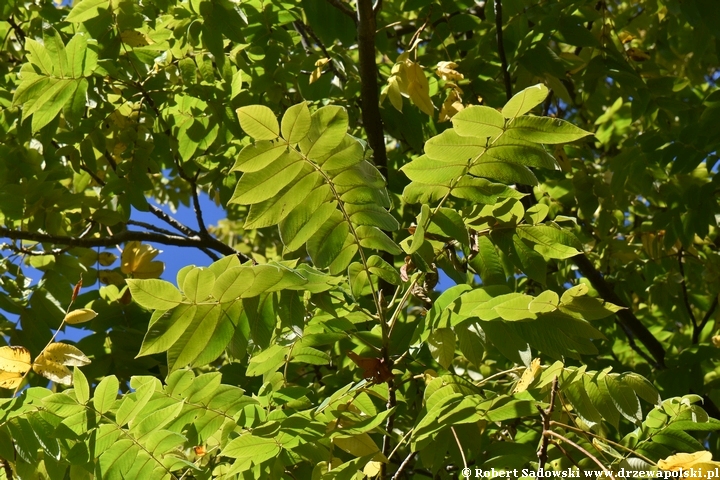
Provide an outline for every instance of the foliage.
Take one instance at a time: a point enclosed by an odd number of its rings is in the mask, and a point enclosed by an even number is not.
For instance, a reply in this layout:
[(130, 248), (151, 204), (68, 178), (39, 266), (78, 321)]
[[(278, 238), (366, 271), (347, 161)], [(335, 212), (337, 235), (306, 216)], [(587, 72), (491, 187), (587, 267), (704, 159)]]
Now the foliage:
[[(229, 478), (457, 478), (463, 468), (551, 470), (640, 471), (715, 467), (720, 449), (717, 306), (720, 281), (717, 222), (717, 51), (720, 20), (710, 0), (605, 0), (383, 1), (77, 0), (72, 6), (9, 0), (0, 5), (0, 105), (0, 234), (3, 238), (0, 271), (0, 329), (7, 346), (0, 347), (0, 474), (8, 478)], [(199, 249), (209, 257), (207, 265), (186, 265), (174, 279), (165, 278), (160, 244)], [(199, 198), (203, 193), (226, 209), (227, 219), (206, 226)], [(198, 225), (185, 225), (157, 206), (192, 207)], [(81, 329), (82, 339), (54, 341), (66, 324)], [(153, 214), (157, 223), (138, 222), (136, 211)]]

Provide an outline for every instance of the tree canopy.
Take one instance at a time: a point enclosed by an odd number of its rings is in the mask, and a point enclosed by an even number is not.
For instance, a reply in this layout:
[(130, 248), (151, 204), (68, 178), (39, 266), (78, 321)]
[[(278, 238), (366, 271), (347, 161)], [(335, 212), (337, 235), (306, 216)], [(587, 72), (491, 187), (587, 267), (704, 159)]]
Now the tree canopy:
[[(532, 479), (536, 471), (594, 471), (586, 477), (720, 467), (720, 370), (718, 190), (720, 11), (711, 0), (298, 0), (78, 0), (72, 2), (4, 0), (0, 13), (0, 318), (0, 477), (58, 479), (346, 479), (463, 478), (493, 469)], [(164, 278), (163, 244), (203, 251), (208, 263), (184, 266), (175, 278)], [(203, 217), (201, 194), (225, 209), (227, 217), (211, 226)], [(159, 207), (192, 208), (195, 221), (185, 224)], [(69, 325), (82, 330), (81, 339), (57, 341), (57, 334)], [(137, 220), (139, 211), (155, 216), (153, 223)]]

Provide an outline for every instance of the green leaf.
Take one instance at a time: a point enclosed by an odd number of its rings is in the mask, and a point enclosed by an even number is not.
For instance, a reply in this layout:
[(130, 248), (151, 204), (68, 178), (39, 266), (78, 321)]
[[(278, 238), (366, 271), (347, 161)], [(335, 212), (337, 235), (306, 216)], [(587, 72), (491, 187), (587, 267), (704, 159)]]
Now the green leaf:
[(536, 204), (526, 210), (524, 217), (526, 222), (532, 225), (536, 225), (540, 223), (544, 220), (547, 215), (549, 211), (549, 207), (544, 204)]
[(501, 161), (484, 160), (477, 163), (469, 169), (471, 174), (476, 176), (496, 180), (508, 184), (538, 185), (537, 179), (531, 170), (527, 166)]
[(236, 187), (229, 204), (236, 203), (249, 205), (259, 203), (269, 199), (276, 195), (296, 178), (302, 169), (304, 164), (301, 157), (293, 150), (285, 153), (266, 167), (258, 171), (245, 173), (241, 178)]
[(245, 146), (239, 154), (231, 171), (254, 172), (261, 170), (265, 168), (287, 152), (287, 145), (279, 142), (263, 141), (259, 141), (255, 143)]
[(259, 376), (274, 371), (286, 362), (286, 358), (289, 353), (290, 347), (275, 344), (250, 359), (246, 374), (248, 376)]
[(425, 154), (430, 159), (448, 163), (452, 165), (467, 165), (473, 160), (485, 152), (488, 143), (486, 138), (460, 136), (454, 129), (449, 129), (438, 135), (432, 138), (425, 143)]
[(210, 271), (204, 268), (200, 268), (196, 267), (191, 270), (185, 275), (182, 289), (184, 294), (190, 302), (196, 303), (206, 299), (211, 293), (213, 289), (215, 280), (215, 275)]
[(127, 283), (133, 298), (136, 302), (145, 308), (151, 310), (168, 310), (177, 306), (182, 302), (182, 295), (172, 284), (166, 281), (157, 279), (128, 279)]
[(311, 115), (311, 124), (309, 132), (299, 144), (301, 150), (308, 159), (317, 160), (334, 150), (343, 140), (347, 131), (348, 125), (348, 115), (344, 108), (337, 106), (324, 106)]
[(581, 129), (570, 123), (560, 119), (555, 119), (547, 117), (523, 116), (513, 119), (506, 132), (508, 136), (526, 141), (548, 144), (555, 144), (572, 142), (592, 134), (591, 133)]
[[(65, 51), (67, 57), (68, 67), (70, 77), (77, 78), (84, 76), (85, 68), (85, 63), (88, 46), (87, 39), (83, 33), (76, 33), (70, 40), (66, 46)], [(83, 3), (84, 3), (91, 0), (84, 0)]]
[(274, 438), (265, 438), (249, 434), (245, 434), (229, 442), (222, 452), (222, 455), (232, 458), (241, 459), (246, 458), (251, 459), (257, 464), (274, 457), (280, 453), (281, 447)]
[(452, 121), (454, 129), (459, 135), (463, 136), (494, 139), (503, 133), (505, 120), (501, 113), (492, 108), (484, 106), (472, 106), (465, 109), (453, 116)]
[(326, 203), (330, 194), (330, 186), (324, 185), (315, 190), (297, 207), (289, 213), (285, 219), (281, 221), (279, 227), (281, 239), (287, 251), (291, 252), (296, 250), (306, 243), (330, 218), (336, 210), (336, 203), (332, 202)]
[(27, 51), (28, 60), (40, 69), (42, 73), (49, 76), (54, 74), (54, 71), (56, 67), (51, 56), (43, 45), (32, 38), (28, 38), (25, 44), (25, 48)]
[(516, 232), (518, 237), (527, 240), (533, 244), (533, 249), (542, 255), (548, 258), (563, 259), (570, 258), (581, 253), (579, 250), (567, 244), (574, 244), (579, 246), (578, 242), (567, 232), (560, 229), (545, 225), (537, 225), (533, 226), (525, 225), (518, 225)]
[(100, 9), (104, 9), (109, 11), (109, 0), (82, 0), (74, 5), (74, 6), (64, 21), (78, 23), (93, 19), (98, 16)]
[(332, 175), (337, 175), (337, 171), (346, 169), (358, 164), (363, 160), (365, 153), (361, 144), (357, 139), (348, 134), (346, 134), (340, 144), (327, 155), (321, 162), (322, 170), (327, 172), (331, 172)]
[(506, 284), (506, 278), (500, 257), (492, 241), (486, 236), (481, 236), (477, 238), (478, 247), (478, 251), (476, 256), (469, 260), (470, 265), (480, 277), (484, 285)]
[(607, 390), (613, 402), (619, 411), (625, 418), (634, 423), (638, 423), (642, 421), (642, 412), (640, 404), (632, 388), (625, 384), (618, 378), (617, 374), (606, 374), (604, 380)]
[(522, 198), (524, 195), (516, 190), (503, 184), (495, 183), (483, 178), (476, 178), (469, 176), (464, 176), (451, 191), (452, 195), (458, 198), (469, 200), (473, 202), (491, 205), (497, 203), (500, 198)]
[(397, 270), (387, 262), (379, 256), (373, 255), (367, 259), (367, 263), (369, 271), (391, 284), (398, 285), (401, 283), (401, 279)]
[(431, 159), (426, 155), (422, 155), (403, 165), (400, 170), (412, 181), (427, 185), (450, 185), (452, 181), (458, 179), (464, 174), (466, 166), (466, 162), (450, 163)]
[(402, 253), (402, 249), (390, 238), (383, 232), (376, 227), (368, 226), (360, 226), (355, 229), (362, 247), (377, 250), (381, 250), (389, 253), (393, 255), (398, 255)]
[(244, 228), (249, 229), (262, 228), (278, 224), (300, 205), (304, 203), (310, 194), (322, 186), (323, 177), (310, 166), (306, 164), (301, 172), (292, 184), (285, 187), (273, 197), (262, 202), (252, 205), (246, 219)]
[(107, 376), (100, 381), (95, 390), (93, 398), (93, 406), (98, 413), (102, 414), (108, 411), (113, 405), (118, 394), (119, 386), (119, 380), (113, 375)]
[(168, 365), (169, 370), (172, 371), (186, 366), (194, 362), (197, 357), (206, 349), (221, 315), (220, 307), (216, 305), (199, 305), (197, 309), (194, 317), (180, 337), (167, 351)]
[(330, 356), (326, 353), (311, 347), (298, 347), (293, 349), (290, 359), (290, 362), (295, 363), (302, 363), (314, 365), (325, 365), (329, 364), (331, 360)]
[(311, 123), (311, 115), (306, 103), (304, 102), (288, 108), (282, 119), (282, 136), (291, 144), (297, 144), (306, 137), (310, 129)]
[(76, 397), (78, 402), (82, 404), (86, 404), (90, 398), (90, 391), (89, 384), (85, 376), (80, 369), (76, 366), (73, 370), (73, 385)]
[(241, 107), (236, 110), (242, 129), (249, 135), (256, 140), (275, 140), (279, 135), (279, 124), (274, 114), (270, 108), (262, 105), (252, 105)]
[(461, 352), (465, 357), (469, 361), (477, 367), (480, 367), (483, 363), (486, 341), (485, 333), (479, 323), (475, 322), (463, 322), (454, 327), (459, 343), (459, 347)]
[(455, 334), (451, 328), (440, 328), (433, 331), (428, 338), (427, 342), (432, 356), (443, 368), (448, 369), (455, 356), (455, 345), (456, 341)]
[(116, 421), (118, 425), (123, 426), (133, 421), (138, 414), (143, 410), (152, 397), (155, 391), (155, 386), (154, 382), (146, 382), (137, 388), (133, 395), (125, 395), (119, 408), (116, 413)]
[(539, 295), (529, 303), (528, 307), (531, 313), (545, 313), (557, 310), (559, 299), (558, 294), (551, 290), (546, 290)]
[(542, 84), (537, 84), (521, 91), (516, 94), (506, 103), (501, 112), (504, 117), (510, 119), (523, 115), (536, 106), (540, 104), (546, 99), (549, 92), (548, 88)]
[(184, 304), (164, 313), (156, 321), (151, 321), (139, 352), (138, 357), (167, 351), (183, 334), (194, 318), (197, 311), (197, 305)]
[(51, 26), (43, 28), (43, 42), (45, 49), (51, 60), (52, 66), (52, 75), (61, 77), (70, 76), (69, 66), (64, 44), (58, 32)]
[(328, 219), (315, 233), (307, 242), (307, 251), (316, 267), (321, 268), (326, 268), (335, 260), (343, 249), (349, 233), (349, 228), (340, 212), (334, 210)]

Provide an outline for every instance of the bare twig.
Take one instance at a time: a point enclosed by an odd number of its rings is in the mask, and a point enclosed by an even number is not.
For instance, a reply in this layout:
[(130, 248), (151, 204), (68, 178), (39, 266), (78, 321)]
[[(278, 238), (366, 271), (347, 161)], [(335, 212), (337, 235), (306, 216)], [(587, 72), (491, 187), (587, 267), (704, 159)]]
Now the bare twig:
[(693, 326), (693, 330), (697, 330), (697, 321), (689, 301), (689, 296), (687, 287), (686, 282), (684, 269), (683, 262), (683, 251), (681, 247), (678, 252), (678, 263), (679, 271), (681, 275), (681, 282), (680, 282), (682, 290), (683, 302), (691, 320)]
[(24, 48), (26, 35), (22, 28), (17, 24), (12, 16), (11, 16), (6, 20), (11, 27), (15, 34), (21, 46)]
[(698, 327), (693, 330), (693, 334), (692, 338), (693, 344), (697, 344), (699, 340), (699, 337), (702, 331), (714, 313), (718, 305), (718, 295), (715, 295), (714, 299), (705, 315), (698, 326)]
[(142, 241), (174, 246), (204, 248), (209, 249), (225, 254), (235, 254), (244, 256), (227, 245), (214, 239), (203, 239), (196, 236), (186, 237), (149, 232), (138, 232), (126, 230), (106, 237), (96, 238), (85, 238), (55, 235), (43, 233), (9, 229), (4, 227), (0, 227), (0, 237), (16, 240), (27, 240), (71, 247), (106, 247), (115, 246), (130, 241)]
[(558, 390), (558, 378), (556, 375), (553, 380), (551, 391), (550, 402), (547, 408), (543, 410), (538, 406), (542, 419), (543, 436), (541, 446), (537, 453), (540, 469), (544, 469), (547, 461), (547, 454), (549, 438), (546, 434), (546, 432), (550, 431), (550, 424), (555, 402), (555, 398)]
[(510, 75), (508, 69), (508, 63), (504, 47), (503, 32), (503, 23), (502, 4), (501, 0), (494, 0), (496, 32), (498, 47), (498, 53), (500, 58), (504, 84), (506, 92), (506, 96), (508, 100), (512, 97), (512, 85)]
[(417, 452), (410, 452), (400, 465), (398, 469), (392, 478), (392, 480), (398, 480), (400, 477), (402, 473), (407, 467), (409, 465), (411, 460), (415, 457), (416, 453)]
[(606, 477), (612, 480), (616, 480), (614, 476), (610, 470), (606, 467), (593, 455), (588, 451), (576, 443), (566, 437), (551, 430), (543, 432), (543, 436), (552, 436), (557, 438), (571, 445), (600, 467), (603, 471)]
[(357, 18), (355, 12), (346, 4), (340, 0), (327, 0), (329, 4), (330, 4), (339, 10), (344, 14), (352, 19), (355, 24), (357, 24)]
[(468, 465), (463, 448), (459, 439), (453, 426), (451, 426), (451, 431), (459, 449), (463, 463), (463, 467), (467, 469)]

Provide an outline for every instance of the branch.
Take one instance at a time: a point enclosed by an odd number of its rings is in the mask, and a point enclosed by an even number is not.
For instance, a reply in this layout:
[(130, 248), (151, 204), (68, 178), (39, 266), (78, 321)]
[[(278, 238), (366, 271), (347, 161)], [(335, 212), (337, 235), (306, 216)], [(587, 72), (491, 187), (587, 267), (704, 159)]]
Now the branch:
[(399, 479), (401, 474), (409, 464), (412, 459), (416, 454), (416, 452), (410, 452), (400, 465), (398, 469), (392, 478), (392, 480), (397, 480)]
[(718, 295), (715, 296), (711, 305), (703, 318), (697, 328), (693, 330), (693, 344), (697, 344), (699, 340), (699, 337), (702, 331), (712, 316), (716, 309), (718, 305)]
[(610, 470), (609, 470), (593, 455), (585, 449), (576, 443), (564, 436), (557, 433), (553, 431), (542, 432), (544, 436), (553, 436), (573, 446), (582, 453), (588, 458), (598, 465), (603, 471), (606, 477), (612, 479), (610, 480), (615, 480), (615, 478)]
[(687, 311), (691, 320), (693, 327), (693, 333), (697, 328), (697, 321), (695, 316), (692, 310), (689, 300), (689, 296), (687, 288), (684, 269), (683, 264), (683, 252), (682, 247), (678, 252), (678, 261), (679, 271), (681, 275), (681, 284), (683, 299), (684, 304)]
[(205, 225), (197, 191), (197, 179), (201, 170), (198, 170), (195, 176), (190, 180), (189, 178), (188, 180), (191, 186), (192, 200), (193, 198), (193, 205), (200, 234), (203, 238), (209, 235)]
[(242, 258), (246, 257), (218, 240), (212, 239), (203, 239), (196, 236), (186, 237), (149, 232), (138, 232), (126, 230), (110, 236), (99, 238), (87, 238), (53, 235), (44, 233), (16, 230), (0, 227), (0, 237), (16, 240), (25, 240), (75, 247), (86, 247), (86, 248), (115, 246), (130, 241), (142, 241), (174, 246), (189, 247), (194, 247), (202, 249), (210, 249), (226, 255), (236, 254)]
[(21, 46), (24, 48), (26, 35), (22, 28), (17, 24), (12, 16), (11, 16), (6, 20), (11, 27), (15, 34)]
[(376, 26), (375, 14), (373, 7), (372, 0), (358, 0), (357, 26), (359, 58), (359, 70), (361, 81), (362, 119), (363, 127), (368, 138), (368, 142), (373, 151), (375, 164), (383, 174), (387, 176), (387, 157), (382, 119), (379, 106), (378, 72), (376, 62), (375, 36)]
[(504, 47), (503, 32), (502, 4), (501, 0), (494, 0), (496, 32), (498, 47), (498, 53), (500, 58), (503, 77), (506, 92), (506, 96), (509, 101), (512, 96), (512, 85), (510, 75), (508, 69), (508, 63)]
[(659, 368), (665, 368), (665, 350), (663, 346), (632, 312), (619, 297), (601, 274), (595, 267), (585, 254), (580, 254), (571, 258), (580, 271), (591, 283), (603, 299), (617, 305), (625, 308), (616, 313), (619, 322), (625, 327), (645, 346)]
[(547, 461), (547, 453), (549, 438), (546, 434), (546, 432), (550, 431), (550, 424), (555, 402), (555, 398), (558, 390), (558, 377), (555, 376), (552, 384), (550, 402), (549, 406), (544, 411), (539, 407), (537, 407), (541, 414), (543, 427), (543, 437), (541, 446), (537, 453), (539, 464), (539, 469), (544, 469)]
[(348, 6), (340, 0), (327, 0), (329, 4), (330, 4), (339, 10), (344, 14), (352, 19), (355, 24), (357, 24), (358, 20), (354, 11)]

